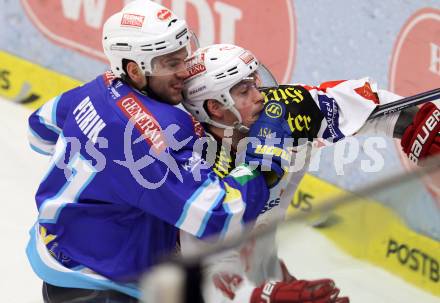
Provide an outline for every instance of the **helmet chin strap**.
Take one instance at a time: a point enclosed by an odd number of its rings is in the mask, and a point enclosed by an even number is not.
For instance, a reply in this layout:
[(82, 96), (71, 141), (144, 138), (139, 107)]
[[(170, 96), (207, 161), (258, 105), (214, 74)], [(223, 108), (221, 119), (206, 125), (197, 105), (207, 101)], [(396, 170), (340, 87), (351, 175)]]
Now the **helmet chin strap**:
[(227, 125), (221, 122), (216, 121), (210, 118), (208, 118), (205, 122), (219, 128), (226, 129), (233, 129), (238, 131), (243, 134), (245, 134), (249, 132), (249, 128), (246, 126), (242, 124), (242, 120), (240, 115), (237, 109), (233, 106), (230, 106), (226, 108), (229, 109), (234, 115), (237, 119), (238, 120), (233, 123), (233, 125)]
[(235, 129), (239, 131), (240, 133), (245, 134), (249, 132), (249, 128), (244, 125), (243, 125), (241, 116), (237, 109), (236, 110), (235, 106), (230, 106), (228, 109), (235, 115), (238, 121), (234, 122), (233, 127)]
[(232, 124), (234, 125), (225, 127), (226, 128), (231, 128), (236, 130), (243, 134), (245, 134), (249, 132), (249, 128), (247, 126), (243, 125), (241, 116), (237, 109), (233, 106), (229, 106), (228, 109), (234, 114), (237, 119), (237, 121)]
[(209, 119), (206, 123), (222, 129), (233, 129), (238, 131), (243, 134), (245, 134), (249, 132), (249, 128), (244, 125), (239, 121), (234, 122), (234, 124), (232, 125), (227, 125), (216, 121), (211, 119)]

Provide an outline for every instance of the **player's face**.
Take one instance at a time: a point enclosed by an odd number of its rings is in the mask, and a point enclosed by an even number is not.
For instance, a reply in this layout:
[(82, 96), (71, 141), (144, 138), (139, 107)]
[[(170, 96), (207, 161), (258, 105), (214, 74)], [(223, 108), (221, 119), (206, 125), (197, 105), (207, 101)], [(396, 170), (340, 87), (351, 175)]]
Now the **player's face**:
[[(249, 128), (258, 118), (260, 113), (263, 108), (264, 100), (262, 95), (258, 89), (259, 83), (259, 79), (257, 74), (253, 74), (232, 87), (230, 91), (232, 97), (235, 103), (235, 107), (241, 115), (242, 119), (242, 124)], [(235, 123), (236, 118), (231, 112), (229, 116), (228, 114), (228, 119), (232, 119), (228, 125)]]
[(153, 61), (153, 74), (148, 78), (149, 84), (149, 88), (162, 99), (168, 103), (174, 105), (178, 104), (183, 100), (182, 92), (184, 79), (188, 77), (188, 72), (185, 65), (185, 60), (188, 54), (187, 49), (184, 48), (175, 52), (155, 58)]

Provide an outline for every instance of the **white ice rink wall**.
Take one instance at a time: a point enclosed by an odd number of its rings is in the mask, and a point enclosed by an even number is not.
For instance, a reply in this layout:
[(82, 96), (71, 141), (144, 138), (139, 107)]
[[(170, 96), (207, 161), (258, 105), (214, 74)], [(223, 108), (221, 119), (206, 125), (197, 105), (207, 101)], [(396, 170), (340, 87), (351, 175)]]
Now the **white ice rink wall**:
[[(324, 0), (273, 0), (269, 1), (241, 0), (165, 0), (159, 1), (187, 19), (199, 37), (202, 45), (229, 41), (251, 49), (275, 74), (280, 82), (297, 82), (315, 85), (327, 80), (357, 78), (367, 75), (377, 80), (380, 86), (402, 95), (408, 95), (440, 86), (440, 1), (434, 0), (403, 1), (399, 0), (375, 0), (363, 1), (341, 0), (334, 1)], [(82, 82), (90, 80), (107, 69), (100, 45), (100, 32), (104, 19), (129, 1), (117, 0), (56, 0), (52, 1), (22, 0), (5, 2), (0, 13), (0, 96), (33, 109), (55, 95)], [(440, 177), (424, 181), (421, 185), (422, 199), (409, 201), (402, 198), (402, 203), (384, 203), (396, 212), (409, 228), (438, 242), (436, 251), (428, 252), (439, 265), (440, 215)], [(340, 176), (334, 168), (331, 148), (324, 151), (322, 162), (327, 169), (311, 172), (319, 179), (347, 190), (352, 190), (362, 185), (392, 172), (405, 171), (408, 164), (399, 151), (398, 143), (388, 139), (383, 156), (385, 160), (383, 169), (373, 173), (361, 173), (359, 169), (363, 155), (362, 150), (358, 159), (344, 166), (344, 176)], [(431, 289), (440, 289), (440, 282), (437, 275), (437, 280), (428, 279), (424, 282)], [(420, 270), (413, 273), (423, 279), (427, 277)], [(0, 116), (9, 114), (2, 109)], [(409, 270), (402, 264), (402, 271)], [(313, 197), (317, 193), (307, 192)]]

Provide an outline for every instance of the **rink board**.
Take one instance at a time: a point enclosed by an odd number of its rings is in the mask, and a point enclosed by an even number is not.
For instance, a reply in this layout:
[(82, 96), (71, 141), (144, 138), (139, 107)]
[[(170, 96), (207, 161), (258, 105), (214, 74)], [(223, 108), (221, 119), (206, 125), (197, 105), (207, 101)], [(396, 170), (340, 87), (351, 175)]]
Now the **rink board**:
[[(328, 223), (316, 229), (336, 243), (341, 248), (354, 257), (368, 261), (385, 269), (413, 284), (435, 295), (440, 296), (440, 277), (439, 273), (440, 255), (440, 242), (413, 231), (406, 224), (393, 210), (382, 203), (370, 199), (360, 198), (343, 206), (332, 210), (329, 216)], [(288, 211), (288, 215), (306, 211), (310, 212), (315, 207), (324, 203), (331, 197), (345, 196), (349, 193), (340, 188), (318, 178), (310, 174), (306, 174), (300, 184)], [(314, 217), (312, 221), (318, 218)]]

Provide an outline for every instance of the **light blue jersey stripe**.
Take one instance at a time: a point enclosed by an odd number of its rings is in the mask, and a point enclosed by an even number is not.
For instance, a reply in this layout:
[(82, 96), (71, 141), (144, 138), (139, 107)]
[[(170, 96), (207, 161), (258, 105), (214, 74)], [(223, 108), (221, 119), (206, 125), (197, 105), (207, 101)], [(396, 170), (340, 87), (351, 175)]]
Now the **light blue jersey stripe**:
[[(55, 99), (52, 100), (54, 101), (50, 101), (42, 106), (36, 113), (39, 119), (39, 122), (49, 130), (53, 132), (58, 135), (61, 131), (61, 130), (56, 124), (56, 108), (59, 98)], [(47, 107), (51, 106), (51, 108)]]
[(32, 144), (30, 144), (31, 149), (37, 152), (38, 153), (49, 156), (51, 156), (51, 153), (44, 151), (41, 149), (37, 147)]
[(224, 192), (220, 192), (218, 196), (216, 197), (215, 201), (211, 206), (210, 208), (206, 213), (204, 217), (201, 225), (196, 235), (197, 237), (201, 237), (204, 233), (206, 228), (206, 226), (212, 214), (212, 211), (218, 203), (224, 196)]
[(45, 122), (43, 118), (40, 116), (39, 115), (39, 120), (41, 124), (49, 130), (53, 132), (58, 135), (61, 131), (60, 129), (56, 128), (53, 126)]
[[(77, 203), (78, 198), (86, 187), (88, 186), (95, 176), (97, 172), (82, 155), (78, 154), (70, 161), (68, 166), (71, 172), (71, 176), (69, 178), (63, 186), (56, 195), (52, 197), (45, 200), (42, 204), (39, 209), (39, 222), (44, 223), (56, 223), (61, 212), (65, 206), (71, 203)], [(89, 170), (87, 176), (84, 180), (79, 180), (81, 186), (76, 192), (75, 196), (73, 198), (68, 194), (63, 200), (58, 199), (64, 194), (67, 189), (71, 185), (75, 178), (77, 174), (77, 170), (71, 165), (75, 165), (76, 163), (80, 163), (76, 165), (82, 165), (87, 166)], [(52, 207), (56, 206), (57, 208), (55, 214), (49, 216), (45, 208), (53, 206)]]
[(99, 279), (78, 271), (72, 270), (65, 268), (64, 272), (49, 266), (40, 255), (37, 248), (38, 242), (37, 234), (38, 224), (36, 224), (30, 231), (30, 240), (26, 249), (26, 253), (34, 271), (43, 281), (61, 287), (89, 289), (104, 290), (115, 290), (137, 298), (141, 298), (141, 291), (133, 284), (122, 284), (116, 283), (103, 277)]
[(29, 130), (32, 135), (38, 139), (42, 141), (49, 141), (44, 139), (30, 126), (29, 125)]
[(60, 99), (61, 96), (57, 96), (53, 102), (52, 109), (52, 115), (51, 113), (52, 118), (52, 122), (53, 122), (55, 126), (59, 127), (57, 121), (57, 109), (58, 103)]
[(228, 215), (225, 221), (225, 223), (223, 228), (221, 234), (222, 237), (226, 235), (228, 230), (229, 230), (229, 226), (233, 215), (231, 210), (227, 203), (223, 204), (223, 209), (224, 207), (225, 211)]
[[(183, 208), (182, 214), (176, 223), (176, 227), (177, 227), (196, 236), (203, 235), (207, 226), (212, 215), (212, 211), (225, 194), (225, 190), (221, 186), (219, 180), (216, 176), (210, 176), (210, 178), (201, 185), (186, 202)], [(218, 211), (223, 211), (223, 208)]]
[(212, 180), (208, 178), (193, 194), (187, 201), (185, 204), (183, 211), (179, 219), (176, 223), (176, 227), (180, 228), (181, 226), (184, 222), (188, 214), (188, 211), (191, 205), (200, 195), (212, 182), (213, 184)]

